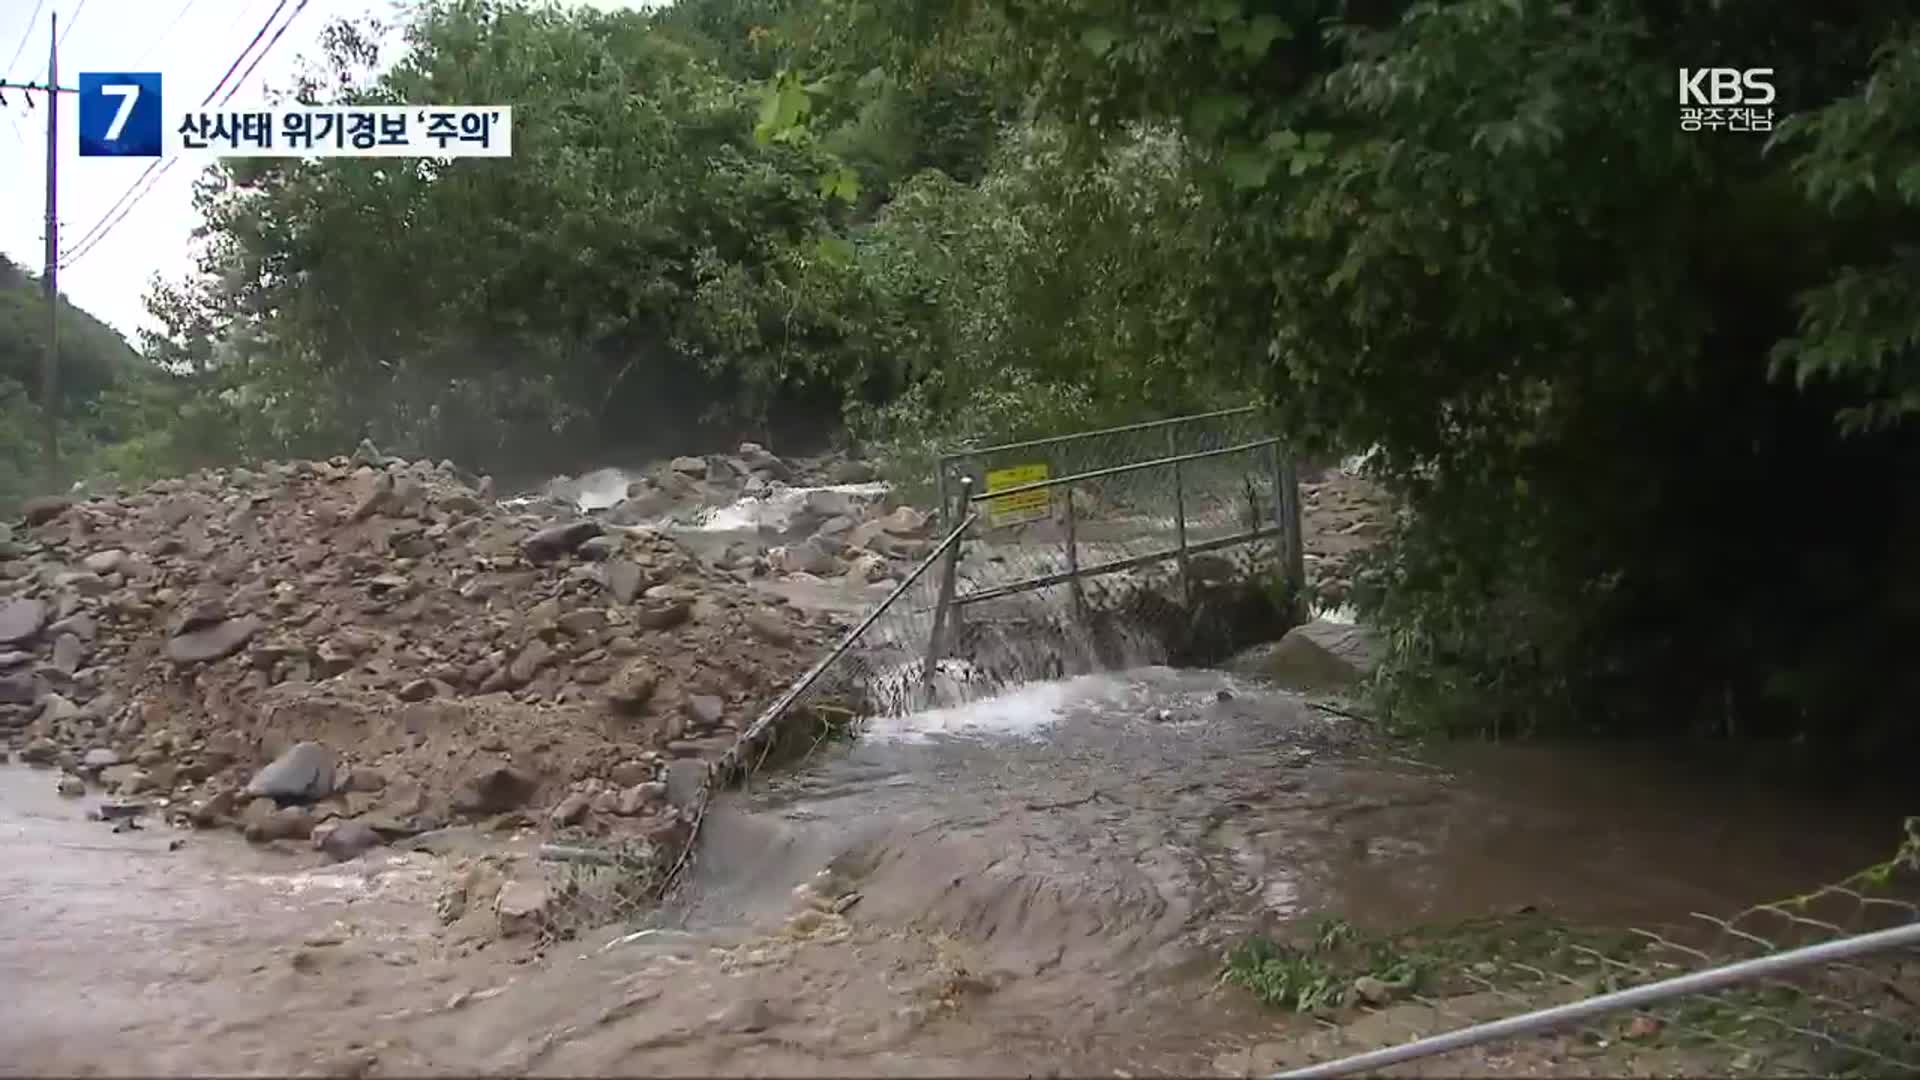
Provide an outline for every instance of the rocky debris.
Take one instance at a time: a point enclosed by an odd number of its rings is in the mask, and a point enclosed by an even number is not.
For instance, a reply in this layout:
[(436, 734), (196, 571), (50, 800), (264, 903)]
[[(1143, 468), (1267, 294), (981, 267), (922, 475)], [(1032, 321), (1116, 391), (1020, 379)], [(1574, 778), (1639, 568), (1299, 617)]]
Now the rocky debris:
[(841, 627), (830, 617), (789, 612), (751, 579), (766, 572), (762, 551), (734, 555), (724, 567), (662, 533), (618, 527), (618, 508), (636, 500), (678, 505), (802, 479), (802, 470), (754, 447), (632, 484), (613, 509), (544, 515), (495, 504), (491, 481), (465, 479), (450, 464), (403, 460), (364, 444), (354, 456), (192, 474), (135, 491), (34, 503), (0, 541), (0, 746), (122, 796), (137, 796), (186, 825), (237, 828), (259, 842), (308, 839), (333, 857), (463, 823), (487, 831), (535, 827), (666, 842), (690, 830), (666, 800), (672, 775), (699, 776), (733, 739), (728, 720), (760, 709), (823, 652)]

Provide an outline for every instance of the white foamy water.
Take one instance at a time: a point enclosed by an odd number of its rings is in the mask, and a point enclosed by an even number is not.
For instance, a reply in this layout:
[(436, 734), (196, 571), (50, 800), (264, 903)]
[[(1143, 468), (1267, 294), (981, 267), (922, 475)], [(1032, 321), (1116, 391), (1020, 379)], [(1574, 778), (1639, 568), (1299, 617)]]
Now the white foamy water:
[(864, 737), (882, 741), (910, 742), (923, 741), (935, 735), (968, 735), (994, 737), (1035, 738), (1059, 719), (1067, 705), (1083, 696), (1095, 683), (1112, 681), (1110, 676), (1090, 675), (1067, 680), (1029, 684), (1001, 695), (954, 706), (932, 709), (901, 716), (875, 717), (863, 731)]
[(751, 531), (763, 526), (777, 530), (784, 529), (805, 504), (808, 495), (814, 492), (827, 492), (843, 494), (855, 499), (874, 500), (885, 496), (890, 489), (883, 481), (871, 483), (782, 488), (766, 496), (743, 498), (725, 506), (716, 508), (704, 515), (694, 527), (702, 531), (724, 532), (735, 531)]

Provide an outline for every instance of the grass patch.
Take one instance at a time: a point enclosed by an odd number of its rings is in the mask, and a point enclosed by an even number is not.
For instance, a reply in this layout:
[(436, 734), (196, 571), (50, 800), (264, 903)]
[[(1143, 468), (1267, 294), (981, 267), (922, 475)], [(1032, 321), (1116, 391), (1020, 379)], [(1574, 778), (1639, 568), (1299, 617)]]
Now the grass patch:
[(1621, 959), (1644, 947), (1643, 940), (1625, 933), (1583, 929), (1532, 913), (1428, 926), (1387, 934), (1368, 934), (1335, 917), (1306, 923), (1288, 940), (1253, 937), (1230, 952), (1221, 978), (1248, 991), (1267, 1005), (1306, 1013), (1349, 1004), (1358, 996), (1455, 995), (1515, 981), (1511, 976), (1527, 969), (1555, 972), (1572, 977), (1602, 974), (1603, 957)]

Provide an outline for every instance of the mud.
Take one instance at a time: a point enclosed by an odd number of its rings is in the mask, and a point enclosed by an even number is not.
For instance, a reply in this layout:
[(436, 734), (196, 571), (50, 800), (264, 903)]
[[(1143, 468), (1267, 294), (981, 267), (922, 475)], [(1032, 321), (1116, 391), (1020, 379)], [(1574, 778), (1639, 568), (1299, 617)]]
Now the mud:
[(164, 829), (118, 835), (51, 793), (51, 773), (13, 769), (0, 776), (0, 1012), (0, 1067), (10, 1073), (753, 1073), (803, 1075), (1215, 1073), (1260, 1046), (1304, 1034), (1305, 1021), (1263, 1010), (1217, 978), (1222, 950), (1243, 935), (1325, 912), (1382, 928), (1532, 907), (1581, 922), (1642, 925), (1738, 908), (1833, 880), (1887, 854), (1894, 820), (1880, 807), (1800, 800), (1637, 751), (1475, 747), (1410, 757), (1381, 746), (1364, 726), (1215, 673), (1150, 670), (1037, 685), (966, 707), (890, 720), (717, 802), (683, 888), (656, 920), (558, 944), (537, 959), (512, 941), (477, 947), (436, 926), (427, 902), (447, 876), (447, 859), (384, 851), (339, 866)]

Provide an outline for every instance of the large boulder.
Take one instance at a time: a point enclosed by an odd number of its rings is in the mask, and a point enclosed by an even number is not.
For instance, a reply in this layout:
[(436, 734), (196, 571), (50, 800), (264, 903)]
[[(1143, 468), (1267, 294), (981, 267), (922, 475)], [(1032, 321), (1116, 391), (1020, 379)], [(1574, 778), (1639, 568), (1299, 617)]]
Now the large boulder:
[(1372, 674), (1378, 665), (1380, 650), (1377, 640), (1363, 627), (1320, 619), (1290, 629), (1279, 641), (1257, 646), (1236, 656), (1224, 666), (1231, 672), (1258, 678), (1296, 689), (1336, 691), (1353, 687)]
[(323, 744), (301, 741), (254, 775), (246, 789), (247, 794), (271, 799), (280, 804), (313, 802), (331, 795), (334, 789), (335, 761), (333, 753)]

